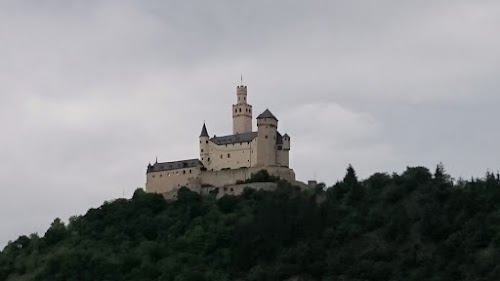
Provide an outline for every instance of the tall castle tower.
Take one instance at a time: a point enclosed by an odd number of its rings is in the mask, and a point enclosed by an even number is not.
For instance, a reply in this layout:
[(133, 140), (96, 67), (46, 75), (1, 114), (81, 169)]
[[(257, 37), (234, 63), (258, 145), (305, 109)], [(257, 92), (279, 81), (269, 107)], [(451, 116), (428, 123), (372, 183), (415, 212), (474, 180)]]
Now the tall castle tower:
[(240, 134), (250, 132), (252, 132), (252, 106), (247, 103), (247, 86), (241, 85), (237, 87), (236, 91), (237, 93), (237, 103), (232, 105), (233, 119), (233, 134)]
[(200, 157), (202, 164), (206, 167), (208, 167), (210, 163), (209, 146), (209, 137), (207, 129), (205, 124), (204, 122), (199, 138), (200, 153)]
[(276, 149), (278, 120), (267, 108), (264, 112), (257, 117), (257, 125), (258, 129), (257, 134), (257, 166), (276, 166), (276, 159), (277, 153)]

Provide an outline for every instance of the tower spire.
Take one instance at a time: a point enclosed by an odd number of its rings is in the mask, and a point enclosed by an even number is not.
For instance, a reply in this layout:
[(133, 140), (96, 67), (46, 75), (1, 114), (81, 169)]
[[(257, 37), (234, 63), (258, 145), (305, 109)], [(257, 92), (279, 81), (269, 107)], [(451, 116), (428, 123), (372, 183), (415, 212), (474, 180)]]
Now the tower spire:
[(208, 132), (204, 121), (203, 126), (201, 132), (200, 137), (209, 137)]
[(240, 78), (241, 84), (239, 85), (243, 85), (243, 78), (242, 73)]

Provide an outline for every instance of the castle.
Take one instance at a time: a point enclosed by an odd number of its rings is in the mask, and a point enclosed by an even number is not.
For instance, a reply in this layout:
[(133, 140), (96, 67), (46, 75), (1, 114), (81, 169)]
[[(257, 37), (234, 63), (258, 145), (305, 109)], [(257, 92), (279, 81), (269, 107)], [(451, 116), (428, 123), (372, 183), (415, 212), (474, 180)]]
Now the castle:
[(147, 168), (146, 183), (146, 192), (162, 193), (166, 198), (175, 198), (178, 189), (185, 186), (194, 191), (203, 192), (205, 188), (223, 187), (227, 193), (236, 194), (242, 191), (242, 187), (236, 184), (247, 179), (253, 174), (264, 169), (270, 174), (295, 183), (295, 172), (289, 168), (290, 136), (286, 134), (282, 135), (278, 131), (278, 119), (267, 109), (257, 117), (257, 131), (253, 131), (252, 125), (253, 107), (248, 103), (247, 86), (241, 85), (236, 88), (237, 101), (232, 106), (233, 130), (232, 135), (210, 137), (205, 123), (203, 124), (199, 138), (199, 158), (190, 159), (178, 161), (149, 164)]

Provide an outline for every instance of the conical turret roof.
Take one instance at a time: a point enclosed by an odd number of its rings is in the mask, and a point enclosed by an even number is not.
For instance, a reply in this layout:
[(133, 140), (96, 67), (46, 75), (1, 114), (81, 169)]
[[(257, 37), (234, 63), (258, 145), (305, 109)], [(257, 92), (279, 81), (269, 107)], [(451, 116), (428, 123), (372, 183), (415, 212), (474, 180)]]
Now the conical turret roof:
[(271, 113), (269, 109), (267, 109), (257, 117), (257, 119), (264, 118), (272, 118), (276, 120), (277, 121), (279, 120)]
[(204, 122), (201, 132), (200, 137), (209, 137), (207, 129), (205, 124)]

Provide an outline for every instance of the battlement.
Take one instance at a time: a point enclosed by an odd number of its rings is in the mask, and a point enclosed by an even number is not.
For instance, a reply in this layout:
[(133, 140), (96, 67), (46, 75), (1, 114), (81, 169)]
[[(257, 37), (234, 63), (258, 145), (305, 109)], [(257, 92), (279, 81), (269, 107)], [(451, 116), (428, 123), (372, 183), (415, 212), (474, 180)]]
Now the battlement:
[(247, 86), (241, 85), (239, 86), (237, 86), (237, 93), (238, 95), (243, 94), (245, 94), (246, 96), (247, 92)]

